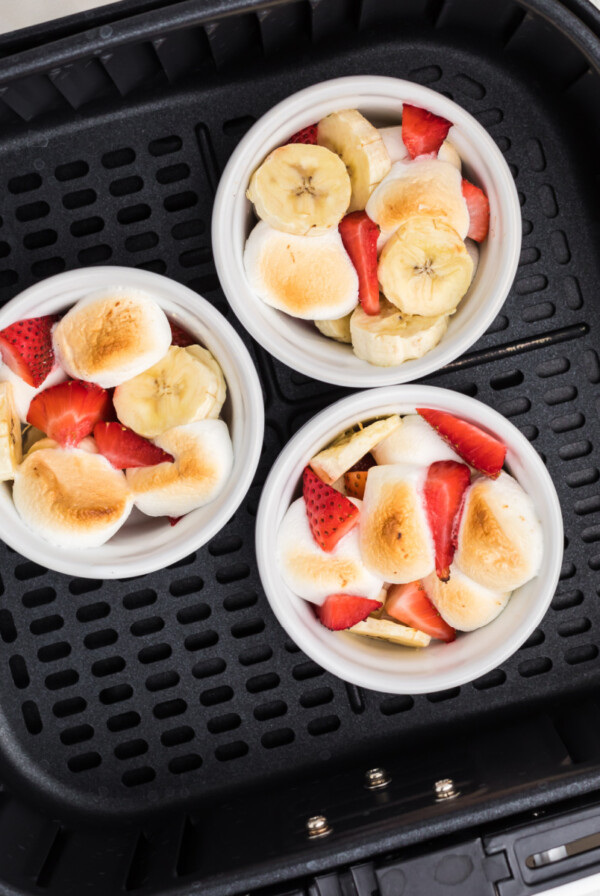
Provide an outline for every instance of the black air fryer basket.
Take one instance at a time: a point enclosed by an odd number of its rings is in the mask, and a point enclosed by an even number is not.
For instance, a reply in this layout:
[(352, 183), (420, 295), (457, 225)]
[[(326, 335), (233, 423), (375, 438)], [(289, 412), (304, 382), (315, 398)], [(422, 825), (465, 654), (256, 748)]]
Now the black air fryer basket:
[[(234, 518), (208, 546), (159, 573), (121, 581), (75, 580), (42, 568), (0, 544), (0, 893), (56, 896), (282, 894), (321, 896), (523, 896), (594, 871), (600, 842), (581, 840), (600, 828), (600, 379), (600, 16), (586, 0), (279, 0), (190, 0), (167, 4), (126, 0), (107, 8), (0, 39), (0, 302), (40, 279), (71, 268), (104, 263), (134, 266), (168, 275), (204, 295), (239, 329), (217, 282), (210, 244), (210, 216), (219, 173), (242, 135), (270, 106), (304, 86), (337, 76), (366, 73), (405, 77), (451, 96), (487, 128), (509, 162), (522, 204), (523, 246), (517, 277), (502, 313), (472, 350), (426, 381), (476, 397), (508, 416), (541, 454), (556, 484), (565, 520), (565, 552), (559, 587), (543, 624), (502, 667), (463, 687), (421, 696), (389, 696), (346, 685), (306, 658), (278, 626), (261, 589), (253, 549), (254, 520), (261, 488), (273, 460), (295, 430), (345, 391), (298, 375), (268, 356), (242, 331), (262, 378), (267, 418), (265, 445), (257, 477)], [(576, 842), (560, 856), (547, 851)]]

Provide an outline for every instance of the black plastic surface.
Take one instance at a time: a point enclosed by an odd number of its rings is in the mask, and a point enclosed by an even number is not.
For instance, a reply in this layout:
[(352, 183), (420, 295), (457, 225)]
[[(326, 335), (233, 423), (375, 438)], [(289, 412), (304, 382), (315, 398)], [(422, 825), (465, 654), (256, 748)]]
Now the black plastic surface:
[[(423, 795), (447, 770), (448, 752), (438, 746), (552, 705), (559, 717), (574, 700), (594, 695), (600, 681), (600, 610), (597, 590), (600, 565), (600, 428), (597, 386), (600, 381), (597, 286), (600, 279), (597, 160), (600, 147), (600, 77), (558, 31), (511, 2), (495, 4), (493, 12), (467, 0), (406, 4), (321, 0), (231, 17), (215, 26), (172, 33), (35, 76), (39, 81), (8, 86), (1, 97), (0, 171), (3, 185), (0, 232), (0, 297), (4, 302), (41, 277), (79, 266), (104, 263), (137, 265), (179, 279), (210, 299), (235, 325), (216, 280), (210, 247), (210, 212), (219, 172), (242, 134), (271, 105), (304, 85), (339, 75), (365, 72), (407, 77), (450, 95), (484, 123), (504, 153), (516, 179), (523, 208), (523, 248), (518, 275), (505, 308), (471, 353), (427, 381), (473, 395), (510, 417), (545, 459), (558, 488), (565, 520), (566, 548), (560, 586), (543, 624), (503, 667), (462, 688), (422, 697), (392, 697), (347, 686), (304, 657), (276, 624), (261, 589), (253, 554), (253, 522), (262, 483), (281, 446), (311, 415), (345, 392), (299, 376), (251, 345), (265, 389), (267, 425), (262, 463), (252, 488), (230, 525), (197, 555), (156, 574), (122, 582), (77, 581), (42, 569), (0, 545), (0, 666), (5, 670), (0, 699), (0, 773), (9, 791), (63, 820), (36, 834), (37, 881), (62, 893), (77, 892), (77, 875), (66, 885), (67, 855), (88, 855), (70, 824), (107, 825), (100, 834), (85, 833), (97, 865), (110, 848), (119, 851), (118, 878), (129, 889), (167, 890), (177, 875), (200, 881), (210, 874), (230, 875), (213, 892), (237, 892), (230, 879), (253, 860), (270, 854), (249, 819), (262, 800), (296, 800), (289, 831), (281, 831), (282, 860), (302, 825), (298, 819), (318, 809), (318, 782), (351, 767), (363, 770), (401, 752), (408, 769), (426, 744), (433, 771), (424, 776)], [(579, 739), (560, 729), (545, 772), (532, 728), (521, 749), (523, 782), (567, 774), (584, 790), (593, 786), (600, 749), (584, 726)], [(461, 773), (487, 783), (471, 789), (490, 814), (503, 812), (500, 796), (514, 782), (486, 777), (498, 758), (494, 753), (487, 773)], [(229, 858), (219, 840), (207, 853), (203, 809), (232, 801), (217, 827), (232, 844)], [(107, 838), (111, 824), (131, 819), (146, 826), (121, 840)], [(154, 866), (164, 848), (176, 865), (162, 876)], [(360, 814), (344, 833), (360, 838)], [(6, 835), (19, 831), (12, 807)], [(170, 830), (169, 811), (179, 819)]]

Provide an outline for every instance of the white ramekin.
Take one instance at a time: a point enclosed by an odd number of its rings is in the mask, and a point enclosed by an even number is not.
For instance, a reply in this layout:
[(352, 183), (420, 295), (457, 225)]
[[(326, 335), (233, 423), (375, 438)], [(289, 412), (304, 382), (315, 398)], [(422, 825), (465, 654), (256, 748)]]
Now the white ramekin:
[[(465, 352), (486, 330), (497, 315), (508, 294), (517, 269), (521, 245), (521, 214), (517, 191), (506, 162), (492, 138), (474, 118), (456, 103), (428, 88), (404, 80), (375, 76), (352, 76), (320, 83), (290, 96), (261, 117), (245, 135), (230, 158), (219, 183), (212, 218), (212, 244), (218, 276), (229, 303), (245, 328), (266, 350), (293, 369), (321, 381), (356, 388), (390, 385), (418, 379), (435, 371)], [(322, 336), (312, 322), (299, 320), (267, 306), (250, 288), (243, 265), (244, 245), (256, 218), (245, 195), (251, 175), (272, 149), (286, 142), (294, 132), (336, 110), (356, 107), (377, 126), (399, 123), (403, 101), (423, 107), (454, 122), (449, 137), (463, 160), (463, 176), (481, 186), (490, 200), (490, 232), (480, 248), (480, 264), (470, 290), (462, 300), (441, 342), (422, 358), (394, 367), (377, 367), (357, 358), (350, 347)]]
[(127, 267), (102, 266), (71, 271), (49, 278), (24, 291), (0, 309), (0, 329), (22, 318), (64, 312), (85, 294), (114, 286), (138, 288), (151, 294), (167, 314), (196, 337), (200, 343), (209, 349), (221, 366), (227, 383), (227, 399), (221, 415), (228, 425), (233, 444), (234, 460), (232, 472), (225, 488), (215, 500), (185, 516), (172, 528), (167, 520), (145, 516), (135, 509), (121, 529), (105, 544), (95, 549), (77, 550), (60, 549), (48, 543), (25, 526), (15, 509), (11, 483), (2, 483), (0, 490), (0, 538), (18, 552), (47, 568), (71, 575), (94, 578), (124, 578), (143, 574), (166, 567), (201, 547), (225, 525), (246, 495), (257, 467), (263, 441), (264, 411), (261, 386), (253, 363), (241, 339), (218, 311), (193, 291), (166, 277)]
[[(256, 529), (256, 550), (261, 580), (272, 609), (289, 635), (315, 662), (348, 682), (387, 693), (413, 694), (434, 692), (458, 686), (475, 679), (498, 666), (516, 651), (538, 625), (548, 608), (558, 582), (563, 552), (563, 531), (561, 509), (553, 483), (540, 457), (521, 433), (497, 412), (473, 399), (452, 391), (419, 385), (403, 385), (362, 392), (341, 400), (313, 417), (286, 445), (273, 467), (265, 485), (258, 510)], [(506, 467), (533, 499), (543, 528), (544, 552), (539, 575), (514, 592), (505, 609), (492, 623), (471, 633), (462, 634), (451, 645), (433, 641), (426, 649), (417, 650), (328, 630), (319, 623), (311, 605), (291, 592), (284, 583), (275, 559), (274, 545), (275, 537), (288, 506), (301, 492), (301, 474), (310, 458), (329, 443), (337, 434), (360, 421), (391, 413), (408, 414), (423, 406), (445, 410), (482, 427), (500, 438), (507, 447)]]

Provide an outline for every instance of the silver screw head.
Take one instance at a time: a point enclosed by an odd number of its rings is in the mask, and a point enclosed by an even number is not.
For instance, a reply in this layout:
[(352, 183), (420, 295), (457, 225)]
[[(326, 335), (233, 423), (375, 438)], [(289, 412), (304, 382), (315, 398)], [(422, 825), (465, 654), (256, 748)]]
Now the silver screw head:
[(377, 790), (386, 788), (391, 783), (391, 778), (385, 769), (377, 767), (378, 768), (369, 769), (365, 775), (365, 787), (370, 790)]
[(322, 815), (316, 815), (309, 818), (306, 823), (306, 827), (309, 838), (314, 839), (314, 838), (323, 837), (331, 833), (332, 829), (326, 817)]
[(453, 779), (449, 778), (442, 779), (435, 782), (434, 789), (436, 797), (436, 801), (442, 801), (456, 798), (460, 795), (460, 791), (456, 789)]

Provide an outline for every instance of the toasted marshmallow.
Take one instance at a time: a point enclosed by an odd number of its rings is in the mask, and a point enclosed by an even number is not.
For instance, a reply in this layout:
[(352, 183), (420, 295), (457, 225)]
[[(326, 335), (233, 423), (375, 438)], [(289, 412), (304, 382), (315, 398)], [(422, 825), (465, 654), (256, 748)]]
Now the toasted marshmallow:
[(48, 447), (33, 448), (17, 471), (13, 488), (13, 498), (16, 509), (27, 527), (50, 543), (63, 548), (91, 548), (100, 546), (110, 539), (127, 519), (133, 505), (132, 496), (123, 473), (113, 468), (107, 459), (84, 448), (66, 449), (51, 446), (51, 440), (47, 440)]
[(458, 541), (454, 563), (464, 574), (486, 588), (499, 591), (513, 591), (538, 574), (541, 565), (543, 550), (543, 538), (541, 525), (531, 499), (517, 482), (505, 472), (501, 472), (496, 480), (482, 477), (474, 481), (467, 492), (458, 534)]
[(294, 317), (311, 320), (338, 319), (350, 313), (358, 304), (358, 277), (336, 228), (321, 236), (296, 236), (274, 229), (262, 220), (255, 227), (247, 240), (244, 255), (244, 266), (252, 289), (267, 304)]
[(226, 485), (233, 463), (233, 449), (227, 426), (223, 420), (207, 419), (201, 421), (171, 428), (154, 440), (157, 445), (174, 457), (174, 462), (165, 462), (152, 466), (128, 469), (126, 473), (127, 481), (133, 493), (136, 506), (144, 513), (150, 516), (181, 516), (214, 500)]
[[(373, 576), (365, 567), (361, 559), (357, 526), (342, 537), (331, 553), (323, 551), (313, 538), (303, 497), (290, 504), (277, 533), (276, 551), (277, 563), (285, 584), (298, 596), (320, 606), (329, 594), (344, 593), (378, 600), (383, 584), (381, 577)], [(350, 499), (360, 510), (361, 502), (356, 499)]]
[(468, 632), (486, 625), (498, 616), (505, 606), (510, 596), (510, 592), (493, 591), (475, 582), (462, 573), (454, 564), (450, 569), (450, 579), (443, 583), (434, 572), (424, 578), (422, 583), (428, 596), (444, 620), (453, 627), (461, 631)]
[(460, 458), (422, 417), (416, 414), (404, 416), (399, 426), (386, 438), (371, 450), (378, 465), (408, 463), (419, 464), (427, 466), (436, 461), (451, 460), (462, 462)]
[(53, 337), (55, 351), (62, 366), (71, 377), (95, 383), (104, 388), (112, 388), (136, 376), (155, 364), (165, 355), (171, 343), (171, 331), (167, 317), (157, 303), (147, 294), (138, 290), (116, 288), (110, 291), (88, 295), (77, 302), (55, 327)]
[(434, 159), (419, 159), (396, 162), (390, 172), (374, 190), (366, 205), (366, 213), (382, 228), (378, 243), (379, 250), (404, 221), (412, 217), (429, 217), (442, 220), (454, 228), (461, 238), (465, 238), (469, 228), (469, 213), (461, 188), (462, 180), (460, 172), (452, 163)]
[(39, 387), (34, 387), (28, 384), (15, 373), (6, 364), (0, 364), (0, 382), (11, 382), (13, 386), (13, 395), (16, 411), (22, 423), (27, 423), (27, 415), (31, 401), (38, 393), (50, 387), (65, 381), (68, 377), (64, 370), (59, 366), (55, 366), (43, 382)]
[(408, 463), (401, 463), (392, 465), (371, 467), (367, 479), (360, 521), (360, 539), (361, 553), (365, 567), (388, 583), (408, 583), (427, 576), (434, 568), (434, 548), (426, 516), (422, 494), (422, 490), (427, 468)]

